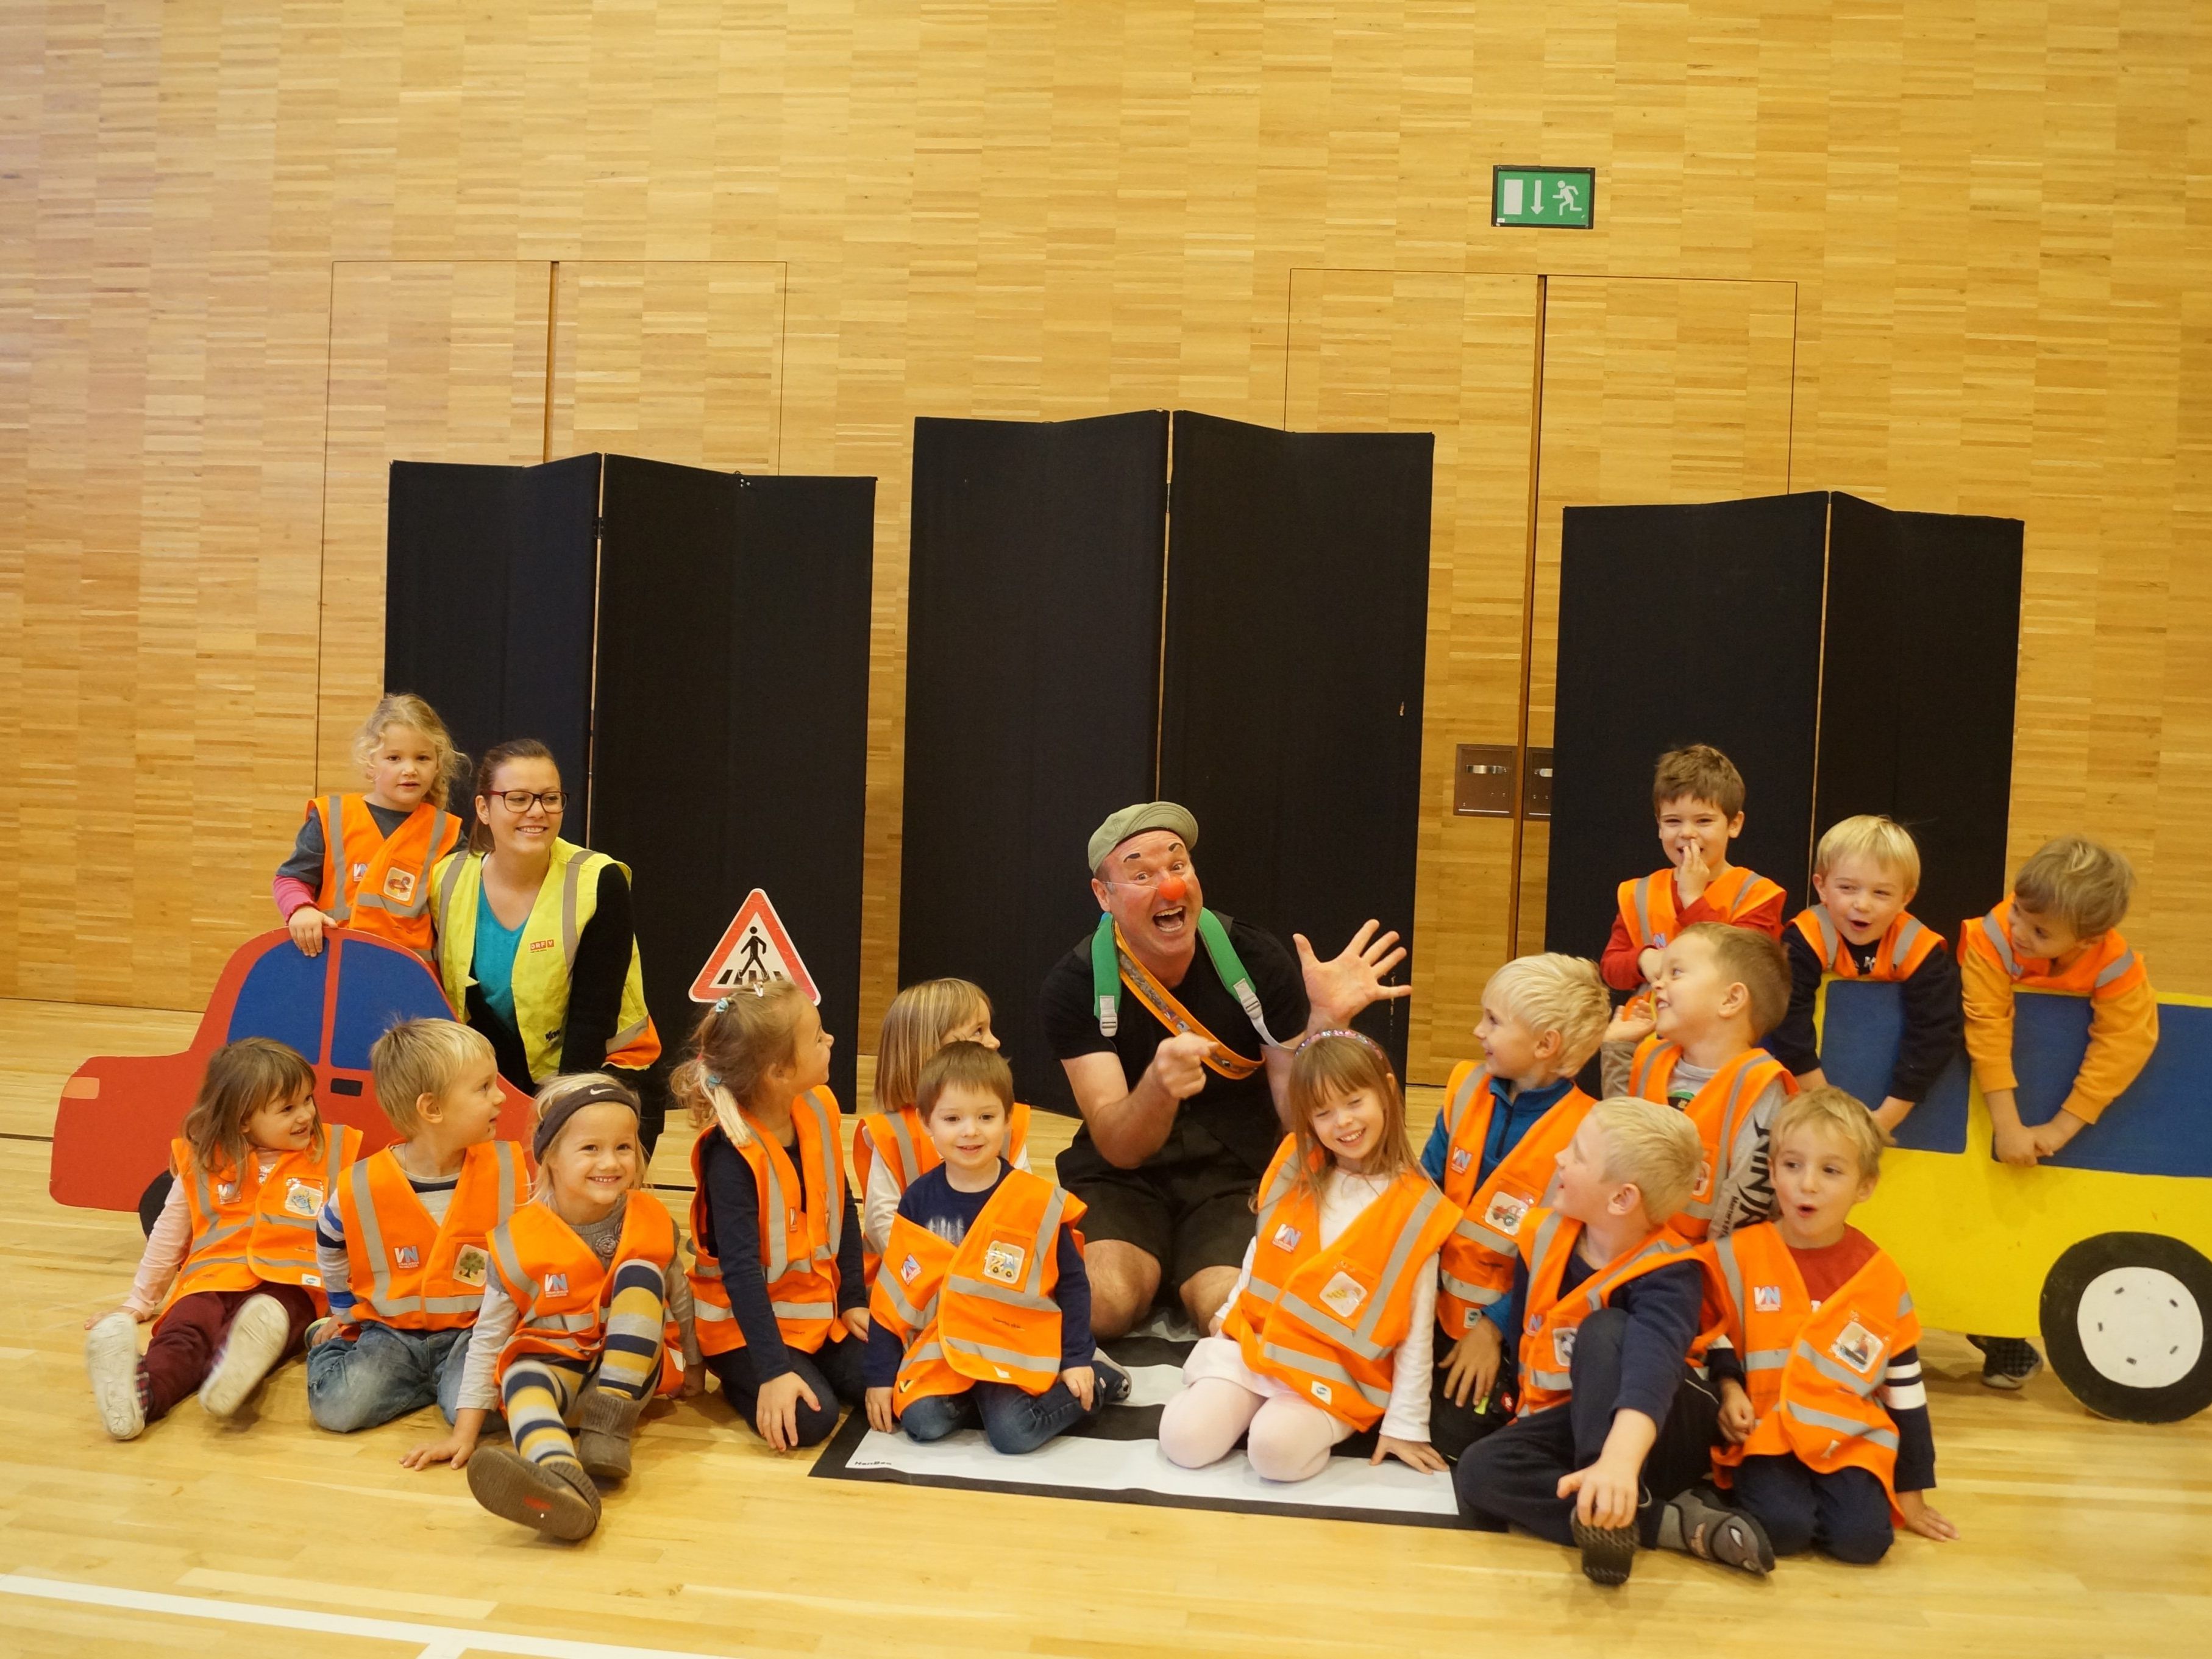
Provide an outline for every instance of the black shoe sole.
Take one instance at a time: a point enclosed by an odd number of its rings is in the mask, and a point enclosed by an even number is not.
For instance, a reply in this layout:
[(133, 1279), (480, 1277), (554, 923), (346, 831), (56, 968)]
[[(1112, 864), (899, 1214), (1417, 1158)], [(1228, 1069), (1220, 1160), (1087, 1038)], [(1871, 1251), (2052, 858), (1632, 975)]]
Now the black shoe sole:
[(1577, 1517), (1571, 1522), (1572, 1536), (1581, 1553), (1583, 1571), (1594, 1583), (1613, 1587), (1626, 1583), (1630, 1577), (1638, 1542), (1635, 1528), (1600, 1528), (1589, 1525)]

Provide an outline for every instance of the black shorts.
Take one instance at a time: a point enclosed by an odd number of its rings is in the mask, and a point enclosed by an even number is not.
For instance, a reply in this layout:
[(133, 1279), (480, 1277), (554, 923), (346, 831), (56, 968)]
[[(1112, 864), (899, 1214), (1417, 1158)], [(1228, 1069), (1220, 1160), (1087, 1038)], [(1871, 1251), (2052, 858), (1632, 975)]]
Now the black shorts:
[(1161, 1266), (1163, 1291), (1177, 1291), (1194, 1276), (1211, 1267), (1238, 1267), (1255, 1231), (1254, 1201), (1264, 1170), (1255, 1170), (1226, 1150), (1204, 1158), (1124, 1170), (1108, 1163), (1085, 1137), (1060, 1153), (1056, 1169), (1060, 1183), (1088, 1207), (1079, 1226), (1087, 1242), (1124, 1242), (1152, 1255)]

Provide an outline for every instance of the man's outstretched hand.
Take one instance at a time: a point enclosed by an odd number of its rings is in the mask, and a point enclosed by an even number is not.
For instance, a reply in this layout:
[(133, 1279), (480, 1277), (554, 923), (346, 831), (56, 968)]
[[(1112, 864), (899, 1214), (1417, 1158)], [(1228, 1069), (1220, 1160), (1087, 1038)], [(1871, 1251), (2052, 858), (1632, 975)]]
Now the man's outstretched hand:
[(1310, 1030), (1344, 1026), (1375, 1001), (1411, 995), (1411, 984), (1385, 984), (1385, 977), (1406, 959), (1407, 951), (1396, 945), (1400, 936), (1395, 931), (1378, 934), (1379, 921), (1370, 918), (1361, 926), (1340, 955), (1327, 962), (1320, 961), (1305, 935), (1293, 934), (1311, 1013)]

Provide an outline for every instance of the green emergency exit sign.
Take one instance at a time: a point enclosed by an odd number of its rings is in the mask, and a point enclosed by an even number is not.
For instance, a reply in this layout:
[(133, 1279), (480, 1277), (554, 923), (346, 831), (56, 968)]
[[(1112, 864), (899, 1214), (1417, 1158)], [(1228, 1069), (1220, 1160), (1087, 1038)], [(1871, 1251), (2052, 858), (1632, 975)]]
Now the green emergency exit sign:
[(1587, 228), (1594, 223), (1595, 169), (1497, 166), (1493, 169), (1492, 225)]

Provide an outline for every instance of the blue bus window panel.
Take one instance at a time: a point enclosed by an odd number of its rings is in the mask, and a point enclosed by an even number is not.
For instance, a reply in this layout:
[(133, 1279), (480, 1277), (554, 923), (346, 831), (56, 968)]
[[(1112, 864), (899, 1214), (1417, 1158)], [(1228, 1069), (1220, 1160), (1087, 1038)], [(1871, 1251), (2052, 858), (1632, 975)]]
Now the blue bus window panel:
[[(1898, 984), (1832, 979), (1826, 987), (1820, 1048), (1821, 1068), (1828, 1081), (1873, 1107), (1886, 1098), (1902, 1030), (1901, 988)], [(1960, 1153), (1966, 1147), (1969, 1072), (1962, 1052), (1943, 1068), (1926, 1096), (1900, 1125), (1894, 1139), (1900, 1148)]]
[(309, 959), (287, 940), (273, 945), (253, 963), (239, 989), (224, 1040), (228, 1042), (249, 1036), (269, 1037), (289, 1045), (313, 1064), (319, 1056), (326, 970), (331, 959), (330, 952)]
[(331, 1066), (338, 1069), (369, 1070), (369, 1050), (374, 1041), (396, 1022), (410, 1018), (451, 1018), (452, 1012), (437, 984), (422, 963), (402, 949), (357, 939), (344, 940), (340, 961), (337, 1003), (331, 1035)]

